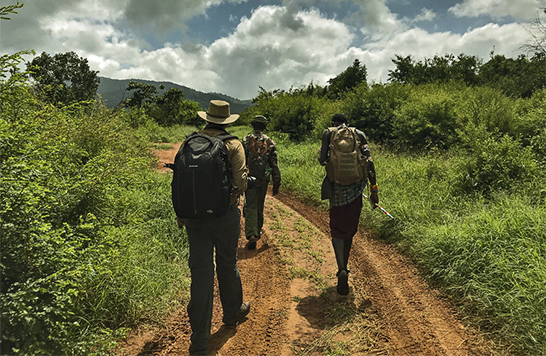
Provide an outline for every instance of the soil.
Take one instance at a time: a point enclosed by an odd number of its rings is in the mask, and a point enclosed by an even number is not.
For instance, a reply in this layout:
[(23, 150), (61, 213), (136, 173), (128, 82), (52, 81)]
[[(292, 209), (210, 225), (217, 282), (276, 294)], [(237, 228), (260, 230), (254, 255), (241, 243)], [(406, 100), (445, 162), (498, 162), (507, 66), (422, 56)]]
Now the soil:
[[(245, 301), (250, 301), (253, 307), (246, 319), (234, 328), (223, 327), (221, 306), (216, 292), (209, 350), (209, 355), (424, 355), (492, 355), (492, 345), (477, 332), (465, 325), (440, 291), (430, 287), (420, 276), (410, 260), (398, 252), (394, 247), (374, 238), (369, 232), (361, 228), (355, 236), (349, 262), (349, 296), (337, 295), (335, 273), (337, 268), (329, 236), (329, 220), (327, 211), (301, 203), (281, 187), (280, 193), (273, 197), (270, 190), (266, 198), (264, 233), (255, 250), (246, 249), (244, 236), (239, 240), (238, 265), (241, 276)], [(135, 329), (127, 338), (119, 342), (118, 356), (133, 355), (188, 355), (191, 331), (185, 308), (181, 308), (166, 320), (164, 326)], [(162, 163), (172, 162), (179, 145), (173, 145), (172, 149), (155, 152), (159, 160), (158, 169), (167, 172)], [(240, 223), (244, 232), (244, 217)]]

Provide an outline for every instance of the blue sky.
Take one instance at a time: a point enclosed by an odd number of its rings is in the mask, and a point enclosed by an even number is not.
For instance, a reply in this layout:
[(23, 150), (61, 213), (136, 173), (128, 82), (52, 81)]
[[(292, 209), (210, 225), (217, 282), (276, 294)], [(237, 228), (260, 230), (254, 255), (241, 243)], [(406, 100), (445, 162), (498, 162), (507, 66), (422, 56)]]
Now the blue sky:
[[(256, 97), (260, 87), (269, 90), (306, 86), (310, 83), (324, 85), (358, 59), (367, 67), (369, 82), (387, 82), (389, 70), (395, 69), (392, 60), (396, 55), (409, 55), (418, 60), (449, 53), (475, 55), (487, 62), (491, 52), (513, 58), (524, 52), (522, 46), (532, 41), (528, 33), (529, 24), (544, 14), (540, 8), (546, 7), (546, 0), (396, 0), (169, 0), (29, 0), (10, 21), (0, 20), (0, 55), (28, 49), (51, 54), (72, 51), (88, 59), (90, 66), (102, 76), (121, 79), (131, 78), (173, 82), (205, 92), (220, 92), (243, 100)], [(0, 0), (0, 6), (14, 4), (15, 0)]]

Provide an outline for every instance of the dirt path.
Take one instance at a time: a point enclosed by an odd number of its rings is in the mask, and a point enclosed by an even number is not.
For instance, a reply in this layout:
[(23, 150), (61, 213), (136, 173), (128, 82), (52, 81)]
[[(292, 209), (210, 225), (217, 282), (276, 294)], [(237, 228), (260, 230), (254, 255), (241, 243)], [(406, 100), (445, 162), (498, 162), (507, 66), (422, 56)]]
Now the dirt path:
[[(268, 193), (265, 212), (266, 218), (264, 237), (258, 241), (257, 249), (253, 251), (245, 249), (245, 238), (240, 239), (238, 264), (242, 279), (245, 301), (251, 301), (252, 309), (246, 320), (233, 329), (222, 327), (219, 299), (215, 301), (215, 310), (212, 325), (212, 337), (209, 349), (211, 355), (410, 355), (490, 355), (487, 342), (465, 328), (449, 305), (438, 292), (430, 288), (421, 279), (409, 260), (398, 253), (390, 246), (372, 238), (361, 229), (355, 237), (349, 262), (350, 278), (350, 292), (348, 296), (339, 296), (335, 290), (337, 269), (330, 241), (327, 212), (304, 205), (282, 190), (275, 198)], [(188, 355), (190, 327), (184, 307), (168, 319), (164, 328), (134, 332), (121, 345), (119, 355)], [(160, 164), (172, 160), (177, 149), (177, 144), (172, 150), (158, 152)]]

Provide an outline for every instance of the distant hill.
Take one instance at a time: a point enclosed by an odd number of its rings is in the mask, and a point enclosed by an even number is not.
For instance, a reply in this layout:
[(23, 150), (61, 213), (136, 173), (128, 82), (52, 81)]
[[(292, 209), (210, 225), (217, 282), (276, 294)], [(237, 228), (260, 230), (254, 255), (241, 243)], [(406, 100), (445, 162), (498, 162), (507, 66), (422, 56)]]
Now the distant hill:
[[(131, 92), (125, 91), (130, 81), (157, 86), (159, 94), (172, 88), (176, 88), (183, 91), (185, 100), (191, 100), (200, 104), (203, 110), (207, 110), (209, 105), (210, 100), (224, 100), (230, 103), (230, 113), (240, 113), (252, 105), (251, 100), (242, 100), (234, 98), (224, 94), (216, 93), (205, 93), (180, 85), (170, 82), (160, 82), (136, 79), (127, 79), (123, 80), (100, 77), (100, 83), (96, 94), (101, 94), (106, 106), (112, 108), (116, 106), (123, 100), (130, 96)], [(166, 88), (162, 91), (159, 88), (160, 84)]]

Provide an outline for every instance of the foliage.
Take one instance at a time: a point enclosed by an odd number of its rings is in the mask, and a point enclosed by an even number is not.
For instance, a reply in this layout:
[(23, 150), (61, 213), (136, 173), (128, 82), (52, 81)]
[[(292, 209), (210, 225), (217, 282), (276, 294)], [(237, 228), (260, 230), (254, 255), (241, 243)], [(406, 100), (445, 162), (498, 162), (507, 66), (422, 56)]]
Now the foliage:
[(397, 69), (389, 71), (389, 82), (396, 83), (419, 85), (439, 82), (462, 81), (466, 86), (477, 85), (489, 86), (500, 90), (507, 95), (515, 98), (519, 97), (528, 98), (536, 91), (546, 86), (546, 74), (544, 70), (546, 63), (546, 56), (542, 53), (537, 53), (530, 59), (522, 54), (516, 59), (506, 58), (501, 55), (492, 55), (490, 60), (484, 64), (478, 57), (461, 54), (457, 57), (451, 54), (447, 54), (442, 57), (436, 55), (431, 59), (426, 59), (422, 61), (415, 61), (410, 54), (405, 57), (398, 55), (392, 60)]
[(482, 62), (475, 56), (469, 56), (462, 54), (456, 57), (452, 54), (447, 54), (442, 57), (437, 55), (432, 58), (417, 62), (409, 55), (405, 57), (398, 55), (391, 61), (396, 65), (396, 70), (389, 70), (389, 80), (396, 83), (411, 84), (417, 85), (442, 81), (459, 80), (463, 82), (467, 85), (475, 84), (477, 72)]
[[(168, 312), (185, 297), (178, 289), (186, 289), (187, 265), (181, 262), (187, 249), (184, 235), (177, 232), (170, 201), (167, 177), (157, 178), (149, 173), (151, 161), (146, 145), (114, 115), (99, 104), (91, 102), (67, 106), (60, 109), (37, 100), (23, 73), (16, 73), (0, 83), (0, 224), (2, 251), (0, 258), (2, 326), (2, 354), (104, 354), (115, 345), (114, 340), (122, 335), (127, 327), (146, 320), (154, 320)], [(22, 60), (19, 55), (1, 57), (1, 74)]]
[(11, 5), (0, 7), (0, 20), (11, 20), (11, 18), (6, 16), (10, 14), (15, 14), (19, 13), (16, 10), (16, 9), (24, 7), (24, 3), (21, 3), (21, 5), (18, 1), (15, 5)]
[[(159, 125), (164, 127), (183, 124), (190, 125), (194, 125), (199, 124), (199, 118), (196, 112), (201, 110), (201, 106), (196, 102), (189, 100), (183, 100), (184, 94), (182, 90), (175, 88), (171, 88), (158, 96), (158, 90), (154, 85), (130, 81), (127, 90), (133, 92), (130, 98), (126, 99), (126, 105), (137, 113), (131, 114), (141, 118), (142, 114), (151, 118)], [(141, 124), (137, 121), (134, 127), (137, 127)], [(161, 85), (158, 89), (162, 90), (165, 88)]]
[(66, 106), (75, 103), (94, 99), (100, 80), (97, 75), (98, 72), (90, 70), (87, 59), (79, 57), (75, 52), (60, 53), (56, 54), (52, 57), (44, 51), (40, 56), (36, 57), (30, 62), (27, 63), (27, 68), (30, 72), (30, 77), (34, 79), (39, 84), (38, 89), (42, 94), (46, 102), (56, 105)]
[(527, 98), (531, 97), (534, 92), (545, 87), (546, 83), (546, 54), (537, 54), (530, 58), (524, 55), (519, 55), (516, 59), (506, 58), (502, 55), (495, 55), (479, 69), (478, 82), (481, 84), (490, 86), (499, 89), (508, 96), (519, 98), (517, 97)]
[(348, 92), (353, 89), (362, 84), (366, 84), (367, 76), (367, 70), (365, 65), (361, 63), (358, 59), (355, 59), (352, 65), (344, 71), (335, 77), (328, 80), (327, 92), (327, 96), (331, 99), (339, 99), (344, 93)]
[(363, 85), (358, 87), (352, 92), (347, 94), (340, 103), (340, 111), (346, 114), (349, 120), (349, 123), (364, 131), (369, 138), (375, 142), (379, 142), (387, 144), (395, 139), (394, 131), (395, 111), (402, 102), (407, 100), (410, 90), (406, 86), (394, 84), (387, 85), (379, 84), (374, 84), (369, 88)]
[(247, 109), (242, 117), (241, 123), (248, 123), (254, 115), (263, 115), (269, 120), (268, 129), (271, 131), (276, 131), (288, 134), (291, 140), (298, 142), (304, 141), (311, 136), (315, 129), (316, 123), (323, 118), (327, 104), (327, 99), (323, 97), (319, 97), (309, 94), (305, 91), (292, 91), (286, 92), (278, 90), (271, 92), (267, 92), (262, 87), (259, 96), (252, 101), (258, 105), (251, 108)]
[(539, 166), (530, 147), (522, 147), (520, 142), (505, 135), (498, 140), (491, 138), (480, 140), (474, 142), (473, 153), (463, 162), (459, 165), (461, 173), (459, 184), (462, 189), (468, 192), (477, 191), (488, 193), (492, 191), (497, 191), (507, 189), (513, 184), (522, 184), (527, 181), (532, 180), (539, 175)]
[(149, 84), (141, 83), (130, 81), (126, 90), (132, 92), (131, 96), (126, 100), (126, 105), (129, 107), (140, 107), (146, 102), (152, 102), (158, 92), (158, 90), (156, 86)]

